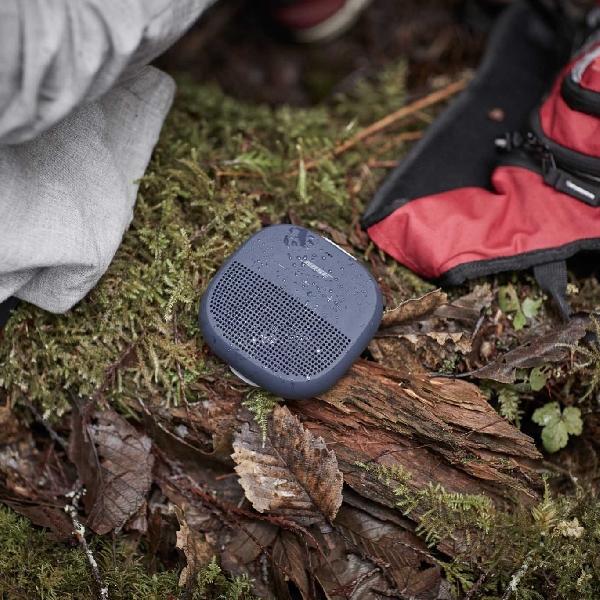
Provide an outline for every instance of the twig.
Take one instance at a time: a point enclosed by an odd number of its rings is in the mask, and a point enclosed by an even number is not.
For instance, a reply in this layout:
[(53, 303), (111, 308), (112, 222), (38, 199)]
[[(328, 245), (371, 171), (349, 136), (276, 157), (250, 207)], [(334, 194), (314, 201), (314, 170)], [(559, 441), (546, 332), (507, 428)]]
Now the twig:
[(462, 80), (454, 82), (443, 88), (430, 94), (425, 97), (397, 110), (362, 130), (352, 138), (343, 143), (335, 148), (333, 152), (334, 156), (338, 156), (352, 147), (362, 140), (388, 127), (392, 124), (401, 119), (408, 117), (457, 93), (466, 87), (467, 81)]
[(533, 557), (533, 553), (531, 551), (525, 558), (522, 564), (519, 568), (513, 575), (506, 590), (501, 599), (502, 600), (509, 600), (510, 596), (517, 588), (522, 578), (526, 573), (532, 561)]
[(361, 547), (356, 544), (334, 525), (333, 530), (346, 544), (357, 552), (358, 552), (362, 559), (372, 563), (375, 567), (377, 569), (382, 572), (383, 576), (387, 579), (389, 584), (393, 586), (394, 589), (398, 589), (398, 585), (393, 574), (389, 571), (390, 565), (381, 559), (367, 554)]
[[(305, 162), (304, 169), (308, 170), (314, 168), (322, 158), (330, 156), (337, 157), (351, 148), (361, 141), (383, 130), (399, 120), (411, 117), (423, 109), (438, 103), (452, 96), (466, 87), (467, 82), (462, 80), (453, 83), (388, 115), (363, 129), (353, 137), (338, 145), (329, 153), (325, 152)], [(404, 132), (393, 141), (406, 141), (418, 139), (422, 136), (422, 132)], [(282, 176), (285, 179), (291, 178), (299, 174), (299, 169), (296, 169)]]
[(369, 571), (362, 574), (357, 577), (352, 581), (347, 584), (341, 588), (337, 588), (330, 591), (331, 595), (338, 595), (342, 593), (347, 594), (353, 596), (356, 591), (358, 587), (362, 582), (376, 573), (380, 570), (377, 566)]
[(98, 565), (89, 546), (85, 538), (85, 529), (78, 518), (78, 507), (79, 501), (84, 492), (84, 488), (81, 486), (66, 494), (66, 497), (72, 499), (70, 504), (65, 505), (64, 510), (70, 517), (74, 527), (73, 533), (82, 547), (89, 561), (93, 577), (97, 584), (99, 589), (98, 600), (109, 600), (108, 585), (104, 583), (100, 574)]
[(373, 588), (372, 587), (372, 591), (377, 594), (387, 597), (394, 598), (398, 598), (401, 600), (419, 600), (415, 596), (408, 595), (403, 592), (399, 590), (391, 589), (393, 590), (381, 590)]
[(487, 573), (483, 572), (485, 573), (482, 573), (477, 581), (464, 598), (463, 600), (471, 600), (471, 599), (475, 593), (479, 590), (485, 581), (487, 577)]
[(383, 154), (395, 146), (400, 142), (411, 141), (415, 141), (419, 139), (423, 136), (423, 130), (417, 131), (406, 131), (399, 134), (395, 136), (391, 136), (381, 147), (377, 148), (376, 152), (377, 156)]
[(117, 361), (113, 362), (104, 369), (104, 378), (99, 388), (94, 393), (92, 397), (94, 401), (103, 401), (106, 405), (106, 401), (104, 397), (104, 392), (110, 385), (114, 385), (115, 375), (119, 370), (123, 368), (125, 362), (133, 351), (135, 350), (137, 346), (144, 336), (144, 332), (142, 332), (136, 340), (134, 340)]
[(24, 402), (27, 407), (33, 415), (36, 420), (42, 425), (43, 425), (53, 441), (59, 445), (67, 453), (68, 447), (66, 441), (60, 436), (56, 432), (51, 426), (47, 420), (41, 415), (35, 406), (27, 399), (25, 399)]
[[(203, 442), (192, 418), (190, 408), (185, 389), (185, 383), (182, 374), (179, 360), (176, 359), (176, 364), (182, 399), (191, 428), (198, 441)], [(174, 309), (173, 316), (174, 338), (178, 346), (180, 342), (177, 329), (177, 314)]]

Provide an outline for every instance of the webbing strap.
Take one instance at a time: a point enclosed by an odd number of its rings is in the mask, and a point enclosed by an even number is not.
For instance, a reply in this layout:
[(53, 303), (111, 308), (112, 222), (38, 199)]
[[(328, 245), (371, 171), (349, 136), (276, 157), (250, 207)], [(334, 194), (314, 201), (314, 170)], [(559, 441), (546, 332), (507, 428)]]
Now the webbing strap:
[(569, 321), (572, 310), (566, 298), (567, 278), (567, 270), (565, 261), (556, 261), (534, 267), (534, 275), (538, 283), (542, 289), (551, 296), (557, 305), (565, 321)]

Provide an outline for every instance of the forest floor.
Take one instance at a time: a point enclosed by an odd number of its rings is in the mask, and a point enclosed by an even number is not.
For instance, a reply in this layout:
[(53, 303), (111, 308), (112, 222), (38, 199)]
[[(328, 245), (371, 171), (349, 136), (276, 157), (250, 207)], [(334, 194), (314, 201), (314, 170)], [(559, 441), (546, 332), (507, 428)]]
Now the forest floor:
[[(215, 598), (463, 600), (525, 598), (600, 598), (600, 394), (600, 327), (592, 315), (600, 304), (596, 262), (585, 256), (569, 263), (569, 300), (577, 315), (566, 325), (530, 273), (508, 273), (440, 291), (376, 249), (359, 226), (359, 219), (375, 190), (471, 76), (500, 3), (376, 0), (349, 32), (327, 44), (303, 47), (288, 40), (250, 0), (218, 3), (158, 64), (178, 78), (179, 91), (140, 191), (133, 222), (107, 274), (83, 302), (65, 315), (50, 315), (30, 306), (19, 306), (0, 338), (0, 598), (210, 599)], [(259, 228), (276, 223), (306, 225), (353, 254), (379, 280), (388, 314), (366, 352), (332, 391), (304, 402), (286, 402), (244, 385), (210, 352), (197, 328), (197, 309), (202, 292), (225, 258)]]

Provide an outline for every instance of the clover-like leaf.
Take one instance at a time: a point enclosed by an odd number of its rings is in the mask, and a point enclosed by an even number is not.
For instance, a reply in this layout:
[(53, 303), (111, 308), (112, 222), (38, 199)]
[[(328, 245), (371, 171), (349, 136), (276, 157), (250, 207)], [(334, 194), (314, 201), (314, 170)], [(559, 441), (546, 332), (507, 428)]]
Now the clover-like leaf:
[(513, 322), (513, 326), (516, 331), (520, 330), (526, 325), (527, 321), (527, 320), (524, 314), (521, 310), (518, 310), (518, 311), (515, 316)]
[(568, 441), (569, 435), (581, 435), (583, 424), (581, 418), (581, 412), (579, 408), (575, 407), (566, 407), (562, 413), (558, 402), (551, 402), (536, 410), (532, 416), (532, 420), (537, 424), (543, 427), (541, 434), (542, 441), (545, 448), (552, 453), (566, 446)]
[(541, 365), (541, 366), (533, 368), (529, 376), (529, 383), (532, 391), (538, 391), (543, 389), (551, 375), (552, 369), (551, 365)]
[(512, 284), (508, 284), (499, 288), (498, 299), (500, 308), (505, 313), (520, 311), (520, 305), (516, 289)]
[(521, 308), (523, 313), (525, 317), (530, 318), (536, 317), (543, 302), (543, 297), (536, 300), (526, 297), (521, 304)]
[(541, 436), (542, 442), (547, 451), (551, 453), (558, 451), (566, 446), (568, 441), (568, 433), (565, 425), (562, 420), (557, 420), (546, 426), (542, 429)]
[(564, 409), (563, 412), (562, 418), (565, 424), (567, 431), (570, 435), (581, 435), (583, 427), (583, 422), (581, 418), (581, 411), (578, 407), (569, 406)]
[(551, 402), (546, 404), (542, 407), (535, 410), (532, 417), (533, 422), (543, 427), (551, 424), (560, 419), (561, 415), (560, 407), (558, 402)]

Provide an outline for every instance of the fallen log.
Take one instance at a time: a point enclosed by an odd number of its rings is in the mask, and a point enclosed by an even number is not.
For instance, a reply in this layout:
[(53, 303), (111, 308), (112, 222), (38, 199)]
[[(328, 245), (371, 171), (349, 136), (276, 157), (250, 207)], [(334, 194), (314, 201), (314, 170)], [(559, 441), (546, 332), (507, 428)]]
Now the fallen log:
[[(397, 484), (417, 494), (437, 486), (448, 494), (485, 496), (495, 507), (530, 506), (538, 502), (542, 482), (534, 468), (541, 457), (530, 438), (497, 414), (476, 386), (463, 380), (434, 378), (359, 360), (333, 389), (317, 398), (285, 403), (314, 441), (322, 439), (328, 452), (333, 451), (344, 480), (343, 502), (332, 524), (334, 532), (327, 534), (310, 527), (321, 547), (318, 553), (311, 541), (290, 542), (294, 539), (281, 525), (281, 516), (298, 514), (298, 506), (285, 507), (285, 500), (272, 502), (260, 518), (270, 520), (257, 523), (252, 535), (234, 526), (230, 541), (225, 540), (224, 566), (236, 575), (260, 576), (259, 560), (265, 549), (273, 546), (273, 571), (279, 598), (311, 598), (319, 585), (330, 597), (375, 598), (374, 589), (401, 589), (414, 597), (443, 598), (445, 586), (437, 561), (415, 533), (416, 524), (427, 509), (427, 505), (414, 504), (407, 519), (398, 508)], [(252, 454), (262, 457), (257, 424), (243, 403), (244, 395), (230, 376), (214, 377), (210, 382), (211, 399), (166, 411), (158, 400), (143, 406), (147, 428), (158, 446), (182, 464), (182, 471), (201, 473), (202, 464), (210, 468), (218, 478), (235, 476), (232, 441), (236, 439), (236, 458), (244, 443), (246, 463), (241, 479), (247, 500), (261, 495), (260, 502), (266, 507), (272, 490), (275, 496), (283, 479), (288, 498), (293, 492), (295, 483), (279, 470), (269, 479), (272, 452), (252, 466)], [(460, 535), (437, 541), (437, 551), (451, 557), (459, 555), (465, 547)], [(376, 475), (381, 466), (405, 475), (398, 481)], [(304, 493), (303, 507), (309, 505), (313, 518), (316, 510)], [(295, 453), (293, 434), (285, 451)], [(269, 445), (275, 433), (270, 423), (267, 433)], [(262, 534), (260, 545), (247, 536)], [(327, 564), (323, 564), (321, 549), (327, 548)], [(163, 491), (169, 496), (175, 492), (163, 485)], [(284, 511), (270, 509), (283, 503)], [(244, 490), (239, 490), (237, 498), (244, 498)], [(248, 483), (254, 472), (256, 481)]]
[[(530, 463), (541, 457), (530, 438), (497, 414), (476, 386), (465, 381), (433, 378), (423, 374), (413, 374), (360, 359), (334, 388), (320, 397), (303, 401), (290, 401), (285, 403), (311, 433), (321, 437), (329, 449), (334, 450), (346, 484), (365, 497), (388, 506), (395, 506), (397, 500), (389, 486), (376, 480), (357, 464), (398, 466), (411, 477), (406, 483), (418, 490), (440, 483), (448, 492), (467, 494), (485, 494), (495, 502), (505, 505), (515, 502), (530, 504), (538, 499), (540, 480)], [(211, 400), (190, 405), (188, 413), (182, 406), (166, 412), (159, 401), (145, 405), (147, 416), (155, 422), (154, 431), (159, 446), (188, 446), (185, 453), (193, 460), (203, 460), (227, 467), (231, 465), (231, 438), (249, 416), (240, 411), (244, 395), (230, 386), (231, 380), (221, 380), (223, 402)], [(204, 439), (213, 439), (211, 450), (198, 448), (191, 429), (202, 432)], [(190, 416), (193, 424), (182, 438), (182, 427)]]

